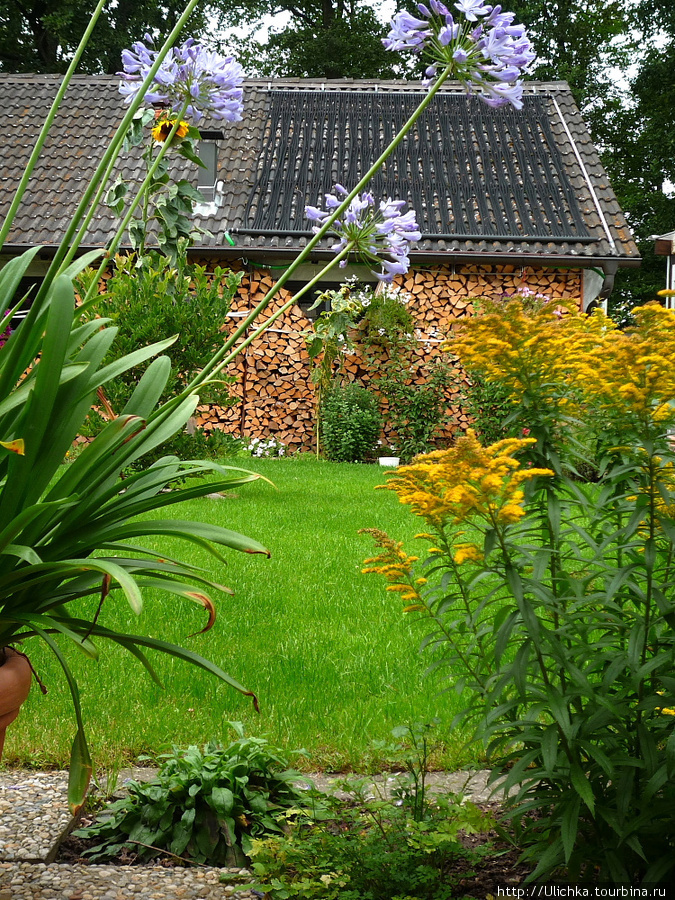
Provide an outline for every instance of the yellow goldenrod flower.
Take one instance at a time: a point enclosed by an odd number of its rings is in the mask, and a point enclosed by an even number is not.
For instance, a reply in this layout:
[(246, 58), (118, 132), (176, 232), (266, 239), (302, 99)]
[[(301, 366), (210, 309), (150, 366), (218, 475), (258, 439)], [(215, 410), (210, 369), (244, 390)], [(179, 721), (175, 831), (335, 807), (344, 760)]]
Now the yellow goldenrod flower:
[(453, 556), (455, 562), (459, 565), (467, 561), (482, 562), (484, 558), (483, 552), (481, 550), (476, 544), (461, 544), (456, 547)]
[(389, 583), (386, 588), (387, 591), (401, 594), (401, 600), (407, 603), (413, 601), (412, 605), (405, 607), (406, 611), (424, 607), (422, 598), (418, 591), (418, 587), (422, 587), (427, 581), (423, 578), (414, 579), (413, 566), (420, 558), (416, 556), (410, 556), (405, 553), (402, 542), (395, 542), (383, 531), (376, 529), (361, 529), (359, 533), (370, 534), (381, 551), (377, 556), (366, 559), (362, 573), (382, 574)]
[[(457, 525), (465, 521), (478, 520), (486, 521), (492, 526), (498, 523), (507, 524), (515, 521), (524, 515), (522, 483), (536, 477), (554, 475), (550, 470), (537, 468), (523, 469), (513, 455), (536, 442), (533, 438), (507, 439), (485, 448), (481, 446), (473, 430), (469, 431), (450, 448), (417, 457), (412, 464), (398, 468), (388, 479), (387, 488), (395, 492), (402, 504), (409, 505), (415, 514), (425, 519), (434, 530), (440, 534), (447, 524)], [(438, 548), (430, 548), (429, 552), (439, 553)]]

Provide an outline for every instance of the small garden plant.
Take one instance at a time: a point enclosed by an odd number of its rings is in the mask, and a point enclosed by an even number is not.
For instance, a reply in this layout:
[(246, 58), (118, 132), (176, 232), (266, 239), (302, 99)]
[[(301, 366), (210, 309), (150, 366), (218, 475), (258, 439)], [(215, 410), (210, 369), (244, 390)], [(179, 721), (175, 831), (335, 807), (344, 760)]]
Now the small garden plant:
[(76, 837), (100, 841), (83, 853), (95, 862), (117, 858), (123, 852), (145, 861), (168, 855), (214, 866), (245, 866), (254, 839), (272, 833), (281, 834), (285, 816), (291, 812), (317, 816), (321, 805), (310, 808), (314, 794), (298, 786), (299, 775), (288, 767), (288, 760), (261, 738), (246, 737), (240, 723), (230, 723), (238, 738), (226, 747), (211, 743), (201, 750), (195, 746), (165, 755), (158, 776), (150, 782), (130, 782), (127, 786), (128, 796), (112, 804), (101, 818), (90, 826), (75, 832)]
[(375, 394), (356, 384), (349, 383), (343, 386), (337, 384), (324, 399), (321, 408), (321, 417), (323, 436), (323, 442), (328, 460), (340, 462), (359, 462), (374, 454), (382, 424), (378, 400)]
[(406, 773), (393, 780), (388, 796), (368, 778), (347, 779), (337, 784), (348, 799), (327, 798), (328, 808), (321, 822), (305, 814), (292, 817), (283, 833), (255, 841), (252, 846), (253, 870), (260, 882), (252, 887), (264, 891), (269, 900), (384, 900), (452, 900), (456, 895), (457, 883), (478, 859), (483, 851), (466, 849), (462, 836), (489, 831), (493, 824), (491, 818), (460, 795), (428, 795), (425, 791), (431, 725), (416, 724), (393, 729), (395, 743), (388, 748), (394, 764), (403, 765)]

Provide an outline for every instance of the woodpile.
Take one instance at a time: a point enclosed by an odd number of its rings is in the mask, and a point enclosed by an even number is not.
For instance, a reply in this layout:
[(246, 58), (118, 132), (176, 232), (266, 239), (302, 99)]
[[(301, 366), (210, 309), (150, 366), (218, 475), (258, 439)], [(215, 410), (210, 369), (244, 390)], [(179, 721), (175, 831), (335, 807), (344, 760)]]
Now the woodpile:
[[(199, 407), (198, 423), (208, 431), (219, 428), (232, 433), (263, 438), (274, 436), (293, 449), (313, 447), (315, 415), (315, 393), (311, 378), (312, 365), (308, 357), (305, 338), (312, 330), (312, 323), (298, 306), (293, 306), (247, 348), (231, 367), (228, 374), (236, 376), (238, 382), (230, 388), (238, 401), (231, 407)], [(416, 320), (417, 354), (420, 364), (440, 354), (443, 342), (473, 309), (472, 299), (480, 296), (493, 298), (516, 293), (525, 286), (555, 299), (578, 299), (581, 295), (581, 270), (554, 271), (510, 265), (492, 266), (475, 264), (455, 267), (432, 267), (411, 272), (397, 283), (411, 296), (409, 308)], [(227, 320), (225, 332), (230, 334), (242, 320), (238, 314), (252, 310), (274, 283), (273, 277), (262, 269), (246, 273)], [(471, 424), (458, 405), (462, 375), (458, 371), (458, 383), (448, 391), (447, 399), (454, 420), (445, 437)], [(345, 367), (348, 379), (368, 385), (369, 373), (362, 359), (356, 355), (349, 357)], [(263, 321), (280, 308), (291, 295), (281, 288), (262, 317)], [(413, 383), (421, 383), (420, 374), (412, 374)], [(385, 429), (385, 440), (390, 437), (389, 430)]]
[[(307, 352), (306, 337), (312, 333), (312, 322), (296, 304), (276, 320), (269, 330), (252, 342), (230, 367), (227, 374), (234, 376), (237, 382), (228, 388), (235, 401), (232, 406), (202, 405), (197, 410), (197, 424), (208, 432), (217, 428), (241, 436), (265, 438), (273, 436), (293, 450), (313, 448), (315, 420), (315, 390), (311, 378), (313, 366)], [(415, 318), (418, 366), (412, 365), (411, 383), (423, 383), (422, 367), (442, 352), (441, 347), (465, 316), (472, 314), (474, 299), (480, 297), (496, 298), (517, 293), (525, 287), (555, 299), (581, 301), (581, 270), (556, 271), (516, 265), (471, 265), (421, 267), (396, 281), (410, 296), (409, 309)], [(224, 336), (231, 334), (273, 285), (275, 280), (269, 270), (255, 269), (246, 272), (222, 330)], [(452, 413), (452, 422), (444, 437), (448, 438), (471, 423), (459, 405), (462, 374), (458, 368), (457, 382), (447, 393), (448, 406)], [(368, 386), (371, 374), (363, 359), (355, 354), (348, 358), (345, 367), (347, 379)], [(273, 315), (291, 296), (283, 287), (273, 299), (258, 324)], [(213, 268), (217, 263), (205, 258), (192, 261)], [(395, 437), (386, 426), (383, 440), (395, 443)], [(99, 285), (99, 292), (105, 292), (106, 272)]]

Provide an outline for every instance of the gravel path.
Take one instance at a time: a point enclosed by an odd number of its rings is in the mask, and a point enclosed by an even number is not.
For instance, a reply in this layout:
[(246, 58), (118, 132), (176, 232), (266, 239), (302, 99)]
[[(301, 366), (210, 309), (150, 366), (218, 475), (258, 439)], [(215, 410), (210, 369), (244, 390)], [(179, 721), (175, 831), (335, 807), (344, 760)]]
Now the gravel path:
[[(135, 897), (152, 900), (253, 900), (255, 895), (246, 889), (241, 880), (248, 870), (211, 868), (169, 868), (158, 866), (67, 865), (54, 862), (59, 842), (71, 827), (72, 821), (67, 805), (67, 772), (30, 772), (5, 770), (0, 772), (0, 900), (128, 900)], [(428, 777), (431, 791), (460, 791), (478, 801), (488, 799), (487, 772), (469, 773), (434, 773)], [(320, 790), (333, 791), (337, 776), (316, 775), (312, 780)], [(122, 773), (122, 778), (144, 780), (154, 777), (154, 769), (133, 769)], [(374, 790), (385, 792), (393, 780), (391, 776), (373, 777)], [(218, 880), (226, 873), (237, 883), (224, 884)]]

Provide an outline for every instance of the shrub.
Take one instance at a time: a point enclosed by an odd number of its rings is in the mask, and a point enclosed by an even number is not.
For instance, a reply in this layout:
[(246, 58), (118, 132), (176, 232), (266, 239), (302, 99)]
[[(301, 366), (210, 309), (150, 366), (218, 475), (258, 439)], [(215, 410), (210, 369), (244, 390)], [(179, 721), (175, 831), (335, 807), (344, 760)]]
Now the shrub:
[[(115, 257), (115, 268), (95, 309), (96, 315), (109, 318), (118, 331), (114, 346), (115, 354), (126, 354), (147, 343), (173, 337), (178, 339), (165, 351), (171, 362), (171, 376), (163, 396), (167, 399), (181, 392), (192, 376), (201, 368), (223, 341), (221, 329), (242, 276), (217, 267), (213, 273), (207, 273), (205, 267), (187, 264), (184, 257), (179, 257), (173, 266), (157, 252), (149, 252), (139, 259), (134, 255)], [(119, 414), (128, 401), (143, 370), (138, 365), (124, 373), (106, 386), (106, 391), (115, 412)], [(210, 386), (201, 392), (201, 402), (217, 401), (222, 406), (231, 402), (222, 386), (232, 380), (221, 377), (221, 387)], [(80, 289), (84, 294), (95, 273), (90, 272), (80, 279)]]
[(377, 398), (366, 389), (354, 384), (335, 387), (325, 399), (321, 408), (321, 415), (324, 447), (328, 458), (333, 461), (348, 462), (362, 461), (374, 452), (381, 428), (381, 419)]
[(477, 372), (466, 372), (468, 381), (464, 383), (460, 393), (460, 406), (470, 416), (475, 430), (484, 444), (492, 444), (508, 436), (515, 436), (518, 432), (518, 424), (512, 421), (513, 410), (508, 390), (499, 384), (490, 381)]
[(443, 359), (434, 359), (425, 366), (424, 383), (420, 384), (413, 380), (411, 369), (404, 366), (400, 355), (386, 367), (385, 374), (378, 380), (378, 387), (388, 402), (390, 424), (396, 433), (400, 456), (405, 461), (409, 461), (418, 454), (428, 451), (434, 438), (450, 418), (446, 397), (447, 388), (455, 382), (455, 372)]
[(126, 849), (143, 861), (167, 854), (187, 858), (197, 863), (222, 866), (245, 865), (254, 838), (281, 831), (280, 819), (290, 809), (303, 809), (313, 795), (295, 785), (299, 775), (288, 768), (288, 761), (264, 739), (245, 737), (240, 723), (231, 723), (239, 738), (225, 748), (213, 743), (200, 750), (194, 746), (185, 751), (176, 750), (162, 757), (164, 762), (156, 778), (146, 784), (132, 781), (128, 785), (129, 796), (110, 805), (103, 817), (92, 825), (75, 832), (76, 837), (101, 839), (99, 843), (83, 853), (94, 861), (113, 859)]

